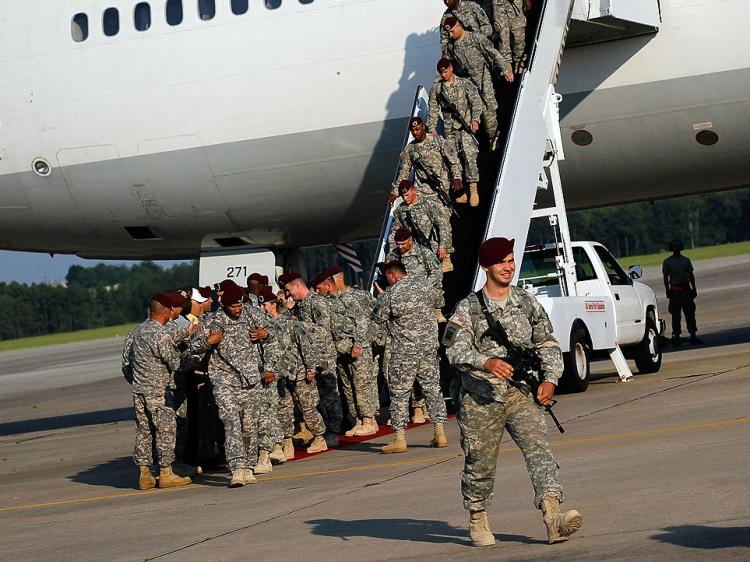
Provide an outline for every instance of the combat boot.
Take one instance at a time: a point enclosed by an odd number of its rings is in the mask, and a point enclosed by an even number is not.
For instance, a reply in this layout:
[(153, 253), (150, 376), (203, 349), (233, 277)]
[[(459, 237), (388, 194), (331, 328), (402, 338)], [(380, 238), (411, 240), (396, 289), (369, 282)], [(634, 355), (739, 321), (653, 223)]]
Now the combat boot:
[(548, 540), (549, 544), (565, 541), (582, 526), (583, 518), (581, 514), (575, 510), (570, 510), (561, 514), (559, 508), (559, 500), (554, 494), (545, 494), (540, 501), (540, 508), (543, 514), (543, 519), (547, 528)]
[(469, 203), (470, 207), (477, 207), (479, 204), (478, 186), (477, 182), (470, 182), (469, 186), (470, 192)]
[(385, 454), (399, 453), (403, 453), (407, 452), (407, 445), (405, 437), (405, 430), (401, 429), (396, 431), (392, 442), (385, 446), (380, 449), (380, 453)]
[(273, 450), (269, 456), (270, 460), (276, 464), (282, 464), (287, 460), (283, 451), (281, 443), (274, 444)]
[(312, 441), (311, 445), (307, 449), (307, 453), (317, 453), (325, 451), (329, 449), (323, 436), (315, 436)]
[(442, 272), (445, 273), (453, 271), (454, 267), (451, 260), (451, 256), (450, 254), (446, 254), (446, 256), (442, 262)]
[(314, 437), (307, 427), (304, 421), (301, 421), (299, 431), (292, 437), (299, 440), (303, 443), (309, 443)]
[(189, 485), (192, 481), (190, 477), (182, 477), (173, 473), (171, 466), (166, 467), (161, 467), (159, 479), (159, 488), (168, 488)]
[(368, 436), (376, 434), (379, 430), (379, 427), (375, 418), (363, 418), (361, 428), (353, 435), (357, 436)]
[(151, 489), (156, 487), (156, 479), (152, 473), (150, 466), (140, 466), (139, 487), (140, 490), (144, 490)]
[(241, 487), (245, 485), (245, 470), (247, 470), (243, 468), (239, 468), (232, 471), (231, 475), (231, 479), (228, 488), (236, 488)]
[(295, 456), (295, 451), (292, 438), (289, 437), (284, 439), (283, 447), (282, 447), (284, 455), (287, 460), (292, 460)]
[(447, 320), (444, 316), (441, 309), (439, 308), (435, 308), (434, 311), (437, 320), (439, 324), (448, 322), (447, 321)]
[(468, 201), (468, 197), (465, 191), (464, 191), (455, 199), (455, 203), (460, 204), (466, 204)]
[(483, 511), (470, 511), (469, 534), (474, 546), (479, 547), (493, 546), (495, 543), (495, 538), (489, 527), (486, 511), (482, 510)]
[(254, 470), (255, 474), (264, 474), (272, 472), (272, 467), (270, 457), (268, 451), (264, 450), (260, 450), (259, 454), (258, 461)]
[(425, 417), (423, 408), (419, 407), (415, 407), (414, 412), (412, 418), (412, 423), (417, 424), (422, 424), (426, 422), (426, 418)]
[(242, 469), (242, 481), (244, 485), (248, 485), (258, 483), (253, 473), (253, 470), (249, 468), (244, 468), (246, 469)]
[(355, 425), (351, 429), (346, 432), (345, 431), (345, 436), (350, 437), (357, 435), (357, 432), (362, 429), (362, 420), (358, 418), (356, 421)]
[(447, 447), (448, 443), (447, 438), (444, 431), (444, 423), (434, 423), (434, 436), (430, 443), (430, 447), (439, 448), (443, 448)]

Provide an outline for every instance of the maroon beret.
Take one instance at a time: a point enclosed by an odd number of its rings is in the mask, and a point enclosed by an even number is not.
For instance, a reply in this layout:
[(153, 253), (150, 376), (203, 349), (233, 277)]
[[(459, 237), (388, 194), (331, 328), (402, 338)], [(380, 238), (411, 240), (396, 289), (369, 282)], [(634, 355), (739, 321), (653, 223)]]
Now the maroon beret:
[(316, 275), (311, 281), (311, 286), (316, 287), (331, 278), (331, 276), (328, 272), (328, 270), (324, 270)]
[(175, 306), (173, 297), (168, 293), (159, 293), (152, 296), (150, 300), (157, 302), (161, 305), (166, 308), (171, 308)]
[(343, 273), (343, 270), (337, 265), (331, 266), (333, 267), (328, 268), (327, 272), (331, 277), (338, 274)]
[(218, 291), (223, 291), (223, 292), (227, 291), (229, 287), (236, 288), (240, 288), (235, 281), (228, 279), (221, 281), (218, 285)]
[(254, 281), (261, 283), (262, 283), (262, 277), (260, 273), (254, 272), (247, 278), (247, 282)]
[(245, 292), (240, 286), (235, 285), (233, 286), (228, 286), (224, 291), (221, 298), (222, 304), (224, 306), (228, 306), (243, 302), (245, 296)]
[(204, 287), (198, 287), (197, 290), (200, 294), (202, 297), (207, 298), (205, 299), (211, 298), (211, 288), (208, 286)]
[(438, 72), (440, 72), (446, 69), (453, 64), (451, 60), (448, 58), (443, 57), (439, 60), (436, 67)]
[(450, 30), (459, 23), (459, 21), (456, 17), (452, 16), (448, 16), (444, 21), (443, 26), (444, 29), (449, 31)]
[(486, 240), (481, 246), (479, 252), (479, 264), (484, 267), (489, 267), (502, 261), (510, 254), (513, 253), (515, 239), (508, 240), (502, 237), (496, 237)]
[(278, 300), (278, 298), (271, 287), (265, 287), (258, 298), (260, 303), (271, 302)]
[(268, 276), (264, 275), (260, 275), (259, 282), (263, 285), (268, 285), (269, 281), (269, 280)]
[(279, 286), (283, 288), (287, 284), (296, 279), (301, 279), (302, 277), (300, 273), (296, 272), (287, 272), (279, 276), (278, 281)]
[(405, 179), (399, 183), (398, 189), (398, 193), (401, 195), (414, 187), (413, 183), (409, 180)]
[(396, 230), (394, 237), (396, 242), (402, 242), (411, 238), (412, 238), (411, 231), (405, 227), (401, 227)]
[(409, 124), (409, 128), (413, 128), (421, 124), (423, 124), (423, 122), (422, 118), (418, 116), (415, 116), (410, 119)]

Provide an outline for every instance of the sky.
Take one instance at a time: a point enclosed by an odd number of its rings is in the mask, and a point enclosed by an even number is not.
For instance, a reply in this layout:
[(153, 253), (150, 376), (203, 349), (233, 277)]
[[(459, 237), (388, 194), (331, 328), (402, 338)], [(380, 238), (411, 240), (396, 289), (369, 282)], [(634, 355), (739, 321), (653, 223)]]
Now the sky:
[[(64, 279), (71, 265), (93, 266), (99, 263), (131, 265), (138, 262), (134, 260), (100, 260), (84, 259), (70, 255), (56, 255), (52, 258), (49, 254), (41, 253), (18, 252), (10, 251), (0, 251), (0, 282), (16, 282), (29, 284), (36, 283), (54, 283)], [(163, 267), (168, 267), (181, 261), (164, 261), (154, 261)]]

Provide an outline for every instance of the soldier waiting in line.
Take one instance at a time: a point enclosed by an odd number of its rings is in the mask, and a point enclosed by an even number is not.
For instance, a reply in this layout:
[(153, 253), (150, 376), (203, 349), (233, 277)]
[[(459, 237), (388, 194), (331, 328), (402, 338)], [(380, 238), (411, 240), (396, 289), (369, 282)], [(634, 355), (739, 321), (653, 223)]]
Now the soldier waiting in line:
[[(493, 238), (483, 242), (479, 252), (479, 263), (487, 278), (483, 288), (460, 301), (450, 319), (443, 338), (449, 363), (461, 373), (461, 385), (457, 396), (458, 420), (465, 460), (461, 483), (464, 507), (470, 512), (470, 536), (475, 546), (490, 546), (496, 542), (490, 530), (486, 510), (492, 499), (500, 443), (506, 428), (523, 453), (534, 490), (534, 505), (542, 510), (550, 544), (565, 540), (582, 526), (582, 516), (575, 509), (561, 514), (559, 508), (563, 495), (558, 466), (552, 454), (547, 438), (545, 421), (535, 399), (543, 406), (550, 405), (563, 365), (559, 344), (552, 333), (552, 326), (545, 311), (533, 295), (521, 288), (511, 285), (515, 271), (513, 248), (515, 241), (502, 238)], [(507, 331), (507, 342), (535, 350), (541, 358), (544, 380), (539, 386), (536, 396), (531, 396), (526, 383), (513, 381), (514, 367), (507, 362), (508, 349), (487, 332), (496, 321)]]
[(695, 313), (695, 300), (697, 293), (693, 266), (691, 260), (680, 253), (684, 250), (684, 245), (678, 238), (670, 242), (669, 248), (674, 254), (663, 261), (662, 270), (666, 296), (669, 302), (668, 309), (672, 319), (672, 344), (676, 347), (683, 345), (680, 337), (681, 331), (681, 315), (684, 314), (687, 328), (690, 335), (690, 343), (695, 345), (704, 343), (697, 336), (697, 327)]
[[(477, 158), (479, 153), (478, 142), (475, 136), (478, 130), (483, 108), (477, 87), (468, 79), (459, 77), (454, 74), (452, 62), (446, 58), (442, 58), (437, 64), (438, 77), (429, 92), (429, 110), (427, 129), (435, 136), (439, 115), (442, 114), (445, 138), (453, 143), (456, 153), (460, 156), (463, 166), (464, 177), (469, 184), (470, 197), (469, 203), (472, 208), (479, 205), (478, 189), (479, 173)], [(466, 193), (455, 199), (457, 203), (467, 203)]]
[(247, 277), (247, 293), (249, 301), (252, 306), (259, 307), (258, 297), (262, 294), (264, 288), (268, 283), (268, 277), (255, 272)]
[(434, 437), (430, 443), (432, 447), (447, 447), (447, 439), (443, 430), (446, 419), (446, 408), (440, 388), (438, 356), (438, 325), (433, 310), (436, 290), (433, 284), (422, 278), (408, 276), (402, 262), (393, 261), (382, 265), (381, 269), (390, 286), (379, 295), (373, 316), (385, 324), (388, 335), (387, 347), (389, 351), (387, 380), (389, 388), (391, 421), (395, 434), (393, 441), (380, 449), (383, 454), (407, 452), (405, 431), (409, 416), (409, 400), (415, 381), (418, 381), (424, 393), (434, 426)]
[(497, 72), (506, 80), (512, 83), (514, 79), (511, 63), (502, 56), (485, 36), (479, 34), (466, 31), (455, 17), (448, 17), (443, 24), (443, 28), (449, 32), (450, 36), (447, 56), (453, 63), (454, 71), (460, 76), (468, 78), (477, 88), (483, 104), (483, 125), (491, 141), (491, 149), (495, 150), (498, 138), (497, 109), (498, 105), (492, 78), (493, 71)]
[(498, 38), (497, 44), (499, 53), (508, 61), (512, 61), (513, 70), (517, 74), (521, 74), (526, 65), (527, 58), (526, 49), (526, 13), (533, 8), (533, 0), (492, 0), (493, 5), (492, 14), (492, 22), (494, 31)]
[(488, 15), (478, 3), (472, 0), (442, 0), (447, 8), (443, 14), (440, 24), (440, 36), (441, 52), (447, 57), (449, 38), (449, 32), (444, 28), (443, 24), (448, 17), (454, 17), (460, 21), (466, 30), (480, 33), (490, 39), (493, 33), (493, 27), (488, 17)]
[(454, 270), (450, 255), (453, 251), (451, 226), (447, 216), (442, 212), (432, 200), (420, 197), (415, 186), (408, 180), (403, 180), (399, 186), (399, 193), (403, 199), (404, 203), (398, 206), (393, 213), (393, 223), (391, 232), (389, 236), (389, 248), (396, 248), (395, 233), (400, 228), (408, 228), (415, 244), (419, 246), (418, 251), (433, 253), (442, 264), (442, 272), (448, 272)]

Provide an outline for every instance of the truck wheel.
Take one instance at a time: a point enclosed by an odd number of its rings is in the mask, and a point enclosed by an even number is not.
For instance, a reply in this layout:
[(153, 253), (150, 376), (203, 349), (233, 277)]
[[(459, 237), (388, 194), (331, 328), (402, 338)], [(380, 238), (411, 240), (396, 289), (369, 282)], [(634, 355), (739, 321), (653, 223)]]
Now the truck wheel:
[(561, 381), (561, 389), (567, 392), (575, 393), (586, 391), (589, 384), (590, 366), (590, 350), (586, 330), (582, 328), (573, 329), (570, 342), (570, 351), (563, 354), (564, 366), (564, 372)]
[(657, 326), (650, 312), (647, 317), (646, 332), (643, 339), (634, 349), (633, 355), (638, 371), (643, 374), (651, 373), (655, 373), (659, 371), (662, 363), (662, 351)]

